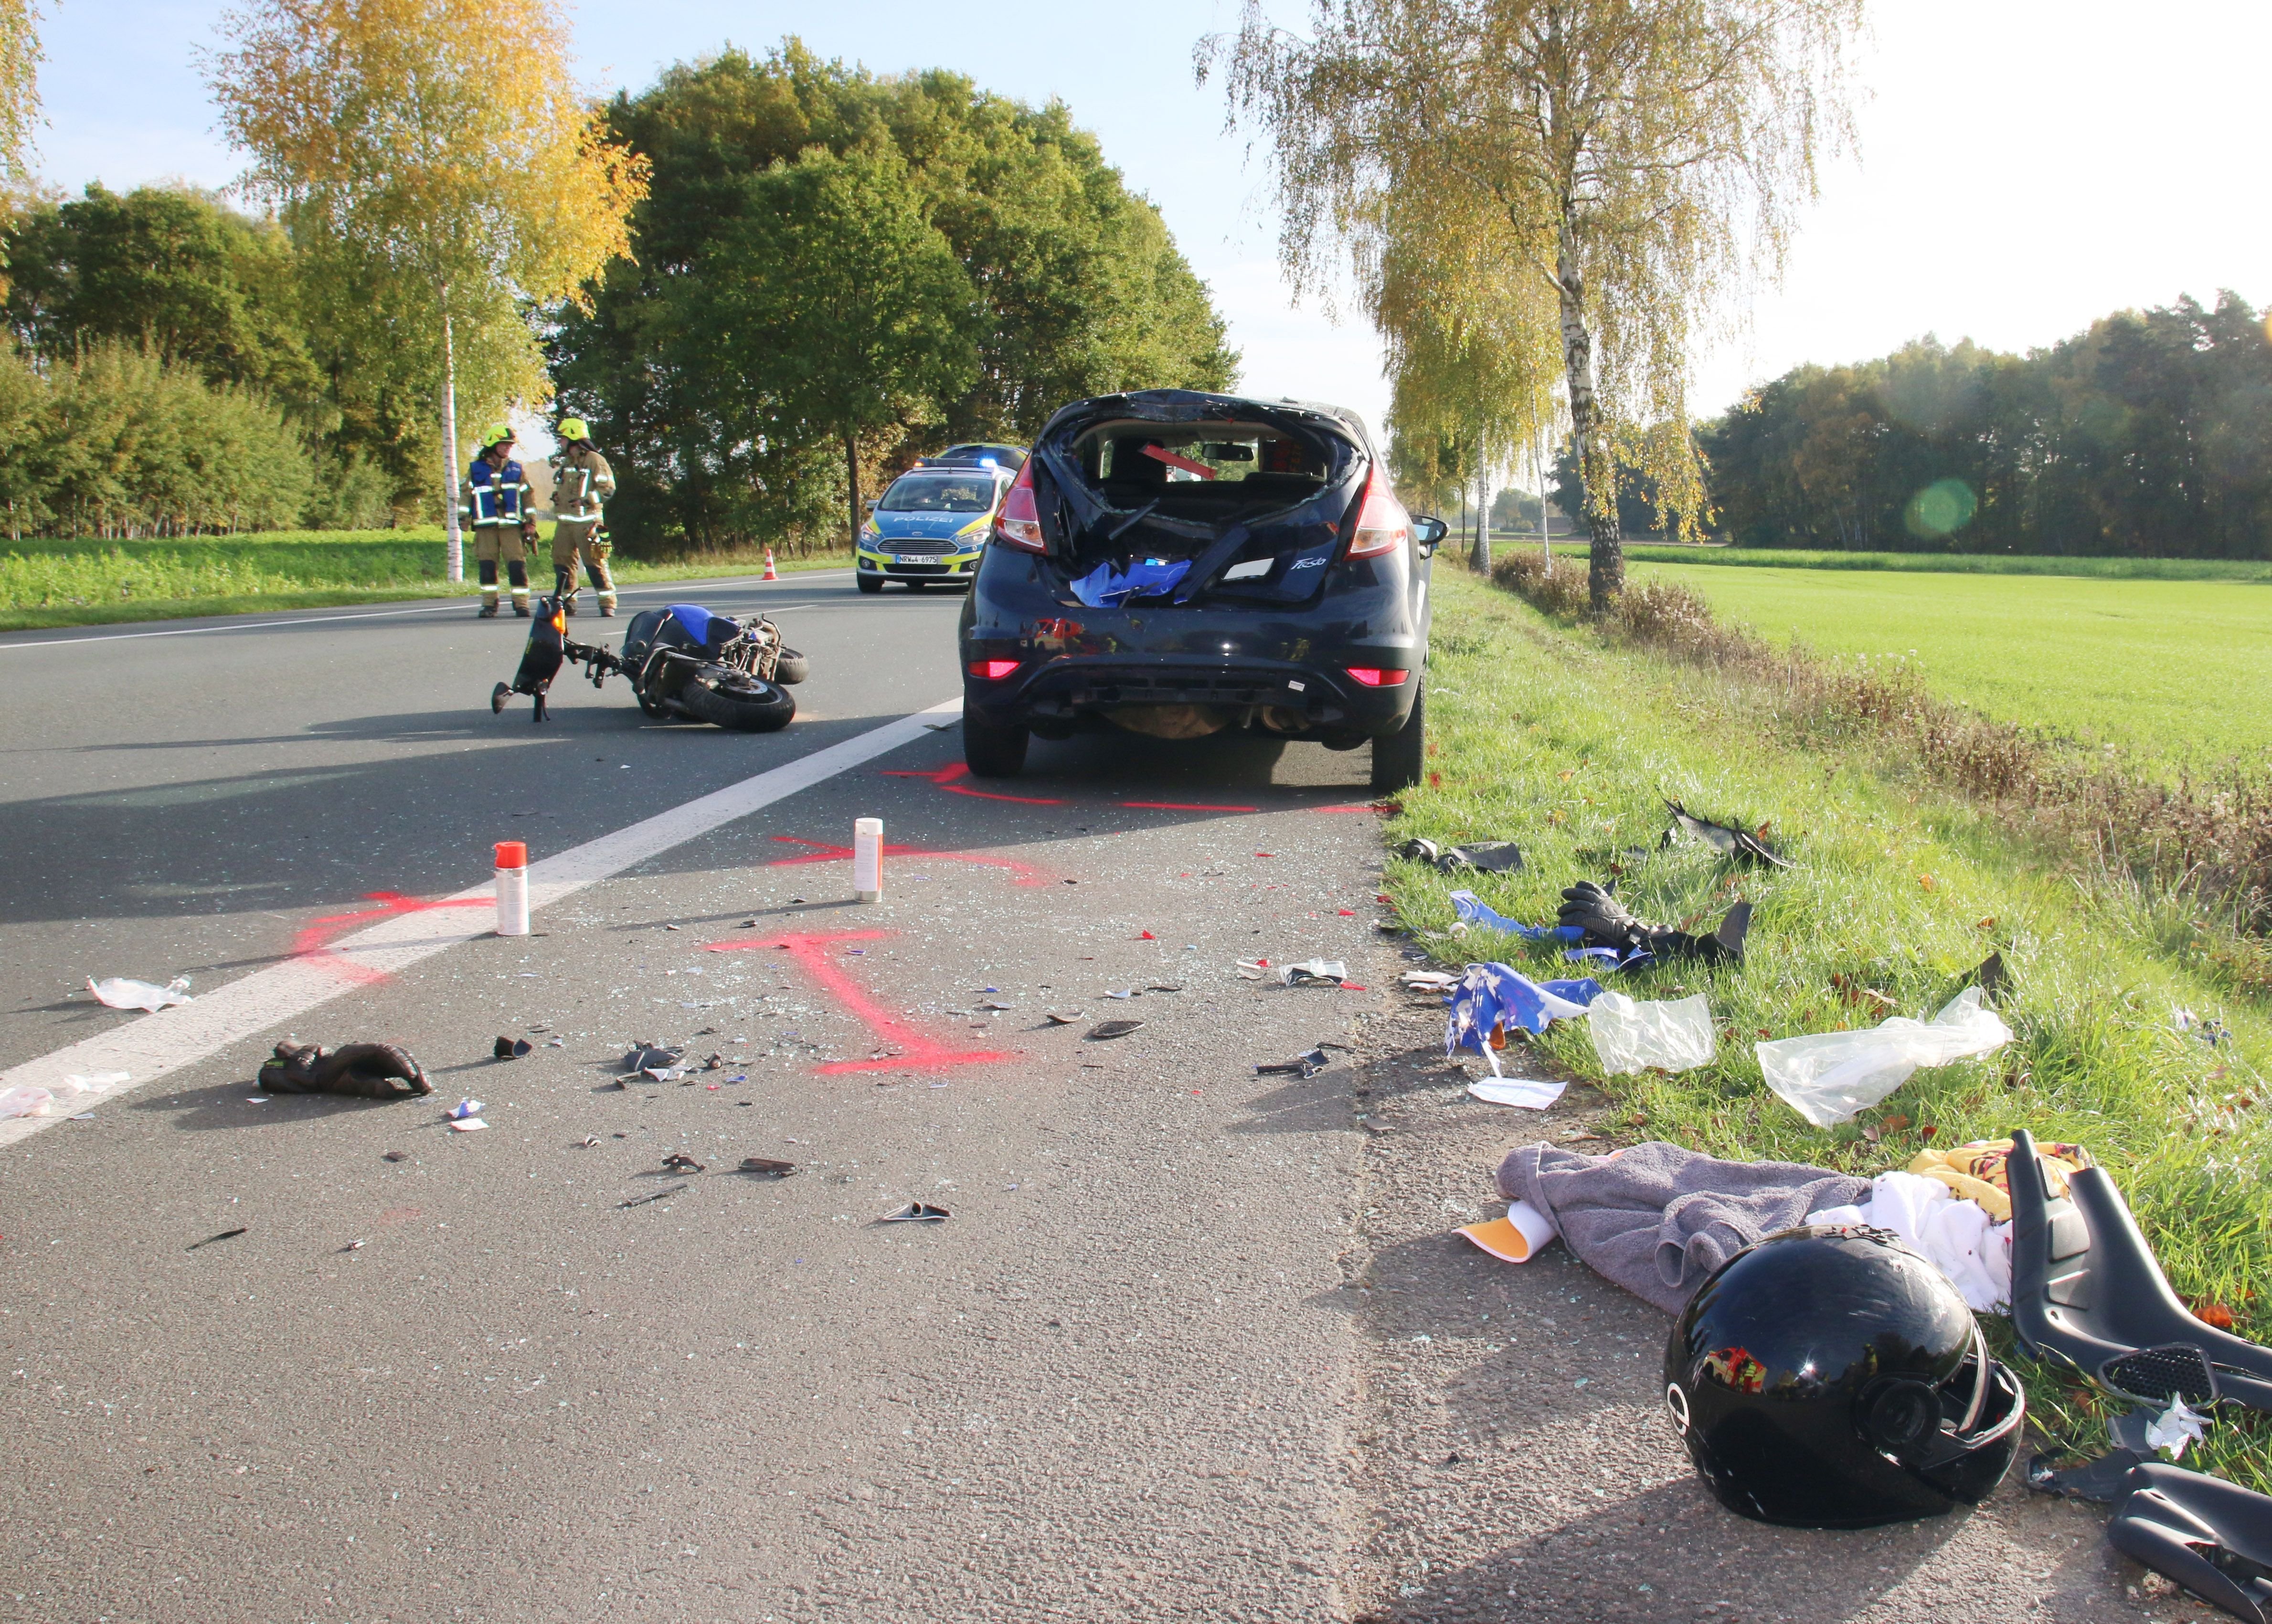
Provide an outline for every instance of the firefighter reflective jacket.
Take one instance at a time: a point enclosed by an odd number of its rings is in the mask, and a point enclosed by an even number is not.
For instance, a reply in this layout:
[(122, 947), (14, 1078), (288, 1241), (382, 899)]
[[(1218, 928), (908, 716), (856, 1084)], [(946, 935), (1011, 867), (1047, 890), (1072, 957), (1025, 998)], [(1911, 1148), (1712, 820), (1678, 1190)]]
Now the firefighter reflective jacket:
[(529, 489), (521, 463), (509, 458), (500, 468), (485, 455), (475, 458), (470, 466), (460, 512), (473, 527), (520, 525), (528, 511)]
[(606, 458), (585, 443), (580, 451), (564, 450), (554, 460), (553, 511), (563, 520), (600, 519), (604, 503), (615, 494), (616, 481)]

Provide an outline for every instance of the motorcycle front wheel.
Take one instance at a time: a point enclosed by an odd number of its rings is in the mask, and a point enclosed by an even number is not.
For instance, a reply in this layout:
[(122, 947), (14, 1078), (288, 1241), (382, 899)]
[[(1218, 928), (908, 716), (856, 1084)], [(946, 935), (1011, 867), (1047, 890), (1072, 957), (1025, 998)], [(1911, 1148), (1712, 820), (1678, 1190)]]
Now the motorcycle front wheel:
[(796, 714), (795, 699), (783, 688), (738, 672), (729, 672), (709, 681), (691, 677), (676, 696), (677, 702), (693, 719), (731, 730), (753, 733), (776, 731), (787, 726)]

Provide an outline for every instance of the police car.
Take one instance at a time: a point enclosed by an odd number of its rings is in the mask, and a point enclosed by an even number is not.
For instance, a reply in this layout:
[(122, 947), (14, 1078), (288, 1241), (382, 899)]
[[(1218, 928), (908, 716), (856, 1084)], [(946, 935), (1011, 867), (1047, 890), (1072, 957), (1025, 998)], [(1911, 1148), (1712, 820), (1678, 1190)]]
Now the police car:
[(872, 505), (856, 548), (856, 578), (861, 592), (880, 593), (886, 580), (898, 580), (916, 591), (932, 582), (968, 586), (998, 506), (1026, 456), (1021, 447), (973, 443), (951, 447), (901, 474)]

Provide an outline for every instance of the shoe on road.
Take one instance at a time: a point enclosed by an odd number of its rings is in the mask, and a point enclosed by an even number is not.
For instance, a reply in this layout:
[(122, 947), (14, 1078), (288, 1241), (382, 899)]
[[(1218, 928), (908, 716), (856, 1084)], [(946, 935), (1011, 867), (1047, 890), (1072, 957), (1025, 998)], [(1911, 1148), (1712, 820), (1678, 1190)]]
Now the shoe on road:
[(482, 607), (477, 612), (477, 618), (497, 618), (500, 611), (498, 606), (490, 605)]

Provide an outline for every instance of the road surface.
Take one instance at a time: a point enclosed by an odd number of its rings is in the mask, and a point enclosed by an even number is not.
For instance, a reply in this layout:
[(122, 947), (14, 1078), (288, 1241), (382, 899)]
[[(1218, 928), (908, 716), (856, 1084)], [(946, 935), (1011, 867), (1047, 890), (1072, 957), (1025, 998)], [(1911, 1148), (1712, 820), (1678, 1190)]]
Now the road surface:
[[(955, 697), (952, 598), (855, 595), (845, 574), (625, 594), (774, 611), (814, 667), (790, 731), (755, 738), (643, 719), (622, 692), (562, 683), (548, 726), (485, 703), (518, 659), (519, 627), (429, 605), (0, 638), (16, 704), (0, 721), (7, 863), (0, 871), (0, 1068), (159, 1039), (194, 1011), (217, 1032), (204, 1054), (0, 1149), (0, 1421), (8, 1441), (0, 1617), (27, 1620), (2079, 1619), (2139, 1616), (2089, 1516), (2006, 1492), (1982, 1515), (1863, 1536), (1767, 1531), (1720, 1514), (1689, 1479), (1655, 1398), (1663, 1320), (1563, 1257), (1510, 1270), (1447, 1233), (1490, 1204), (1490, 1166), (1519, 1139), (1585, 1132), (1601, 1102), (1581, 1088), (1544, 1118), (1476, 1105), (1439, 1050), (1440, 1021), (1394, 991), (1398, 948), (1373, 930), (1379, 847), (1359, 751), (1100, 739), (1039, 746), (1024, 780), (979, 786), (962, 775), (951, 717), (901, 721)], [(258, 1063), (286, 1032), (320, 1041), (402, 1040), (437, 1078), (434, 1100), (397, 1104), (258, 1096)], [(478, 935), (480, 911), (414, 908), (482, 884), (497, 838), (585, 868), (524, 941)], [(199, 1003), (153, 1018), (95, 1006), (86, 977), (190, 978)], [(858, 816), (881, 816), (893, 847), (881, 904), (853, 905), (843, 848)], [(1241, 977), (1238, 960), (1342, 957), (1364, 991), (1289, 989)], [(624, 1084), (621, 1056), (640, 1040), (721, 1056), (716, 1070)], [(235, 984), (297, 989), (275, 1023), (231, 1022)], [(1315, 1078), (1254, 1075), (1322, 1041), (1343, 1046)], [(382, 973), (353, 944), (375, 929), (415, 949)], [(745, 816), (671, 823), (721, 793), (763, 801)], [(453, 1131), (441, 1107), (478, 1098), (487, 1131)], [(950, 1211), (934, 1225), (878, 1222), (916, 1200)], [(746, 1155), (796, 1162), (781, 1181), (733, 1172)], [(527, 1059), (490, 1059), (497, 1035), (529, 1040)]]

